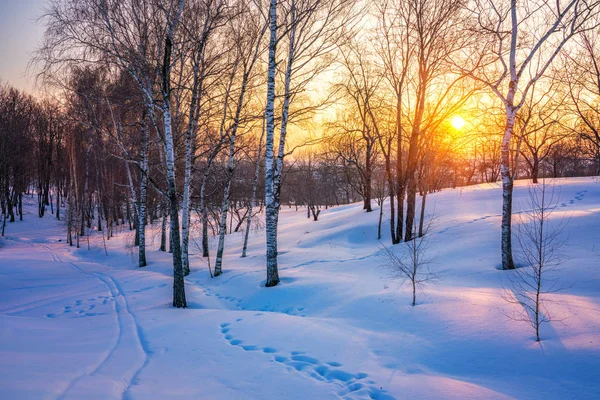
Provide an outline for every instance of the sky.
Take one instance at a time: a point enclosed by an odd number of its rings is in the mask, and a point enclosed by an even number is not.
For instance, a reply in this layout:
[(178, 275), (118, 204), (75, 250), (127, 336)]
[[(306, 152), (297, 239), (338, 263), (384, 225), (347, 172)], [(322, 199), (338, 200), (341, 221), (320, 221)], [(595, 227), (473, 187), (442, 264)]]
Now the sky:
[(32, 54), (36, 50), (42, 39), (44, 30), (43, 24), (35, 20), (42, 15), (47, 0), (0, 0), (0, 46), (0, 80), (8, 83), (17, 88), (33, 94), (36, 92), (34, 79), (36, 74), (32, 72), (27, 73), (27, 67)]

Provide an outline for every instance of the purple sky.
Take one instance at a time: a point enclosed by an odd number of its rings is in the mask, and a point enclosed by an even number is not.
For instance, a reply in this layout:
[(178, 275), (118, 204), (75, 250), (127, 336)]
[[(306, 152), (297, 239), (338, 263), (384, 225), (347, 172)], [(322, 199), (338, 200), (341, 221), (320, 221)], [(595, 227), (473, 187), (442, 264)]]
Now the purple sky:
[(43, 36), (44, 26), (35, 20), (42, 14), (47, 0), (0, 0), (0, 80), (7, 82), (16, 87), (31, 93), (35, 92), (34, 81), (34, 74), (26, 74), (26, 69), (33, 52), (38, 46)]

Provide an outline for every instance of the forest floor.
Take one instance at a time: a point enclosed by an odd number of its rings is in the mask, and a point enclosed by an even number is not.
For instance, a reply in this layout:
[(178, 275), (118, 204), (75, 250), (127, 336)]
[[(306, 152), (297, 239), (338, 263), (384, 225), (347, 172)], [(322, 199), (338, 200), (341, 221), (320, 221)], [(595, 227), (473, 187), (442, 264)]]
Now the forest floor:
[[(412, 308), (410, 291), (390, 266), (381, 245), (389, 246), (389, 225), (383, 226), (383, 240), (376, 240), (378, 212), (364, 213), (359, 203), (323, 210), (318, 223), (306, 218), (306, 209), (283, 208), (280, 221), (279, 258), (281, 285), (265, 289), (264, 230), (252, 231), (247, 258), (240, 258), (242, 235), (228, 235), (223, 275), (211, 280), (206, 263), (198, 254), (197, 240), (191, 244), (192, 272), (185, 280), (189, 309), (172, 309), (171, 255), (159, 252), (159, 224), (148, 228), (148, 267), (137, 268), (132, 232), (123, 230), (105, 244), (97, 231), (77, 249), (65, 243), (65, 226), (51, 215), (37, 218), (33, 199), (28, 200), (24, 221), (9, 224), (0, 244), (0, 397), (7, 399), (190, 399), (325, 399), (332, 398), (365, 399), (419, 398), (438, 399), (596, 399), (600, 396), (600, 184), (597, 178), (557, 179), (555, 195), (559, 197), (555, 218), (568, 217), (561, 267), (547, 276), (559, 280), (564, 290), (548, 295), (547, 308), (555, 320), (542, 326), (539, 344), (530, 325), (507, 318), (520, 307), (502, 300), (509, 272), (499, 270), (501, 189), (496, 183), (445, 191), (428, 196), (428, 210), (435, 210), (435, 221), (428, 236), (432, 268), (441, 278), (418, 293), (416, 306)], [(527, 208), (527, 182), (521, 181), (515, 188), (515, 213)], [(514, 254), (519, 262), (517, 241)]]

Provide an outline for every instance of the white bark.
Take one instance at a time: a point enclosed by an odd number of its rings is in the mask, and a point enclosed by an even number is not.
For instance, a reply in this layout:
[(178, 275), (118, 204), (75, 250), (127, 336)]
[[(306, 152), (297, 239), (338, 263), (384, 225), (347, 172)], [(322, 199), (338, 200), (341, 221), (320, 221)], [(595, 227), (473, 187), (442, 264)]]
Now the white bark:
[(257, 190), (260, 170), (260, 166), (262, 149), (264, 136), (264, 124), (263, 128), (259, 142), (257, 153), (257, 157), (255, 165), (255, 172), (253, 181), (252, 192), (250, 203), (248, 210), (248, 215), (247, 220), (241, 257), (243, 258), (246, 257), (248, 240), (252, 222), (252, 217), (253, 207), (256, 201)]
[(145, 249), (146, 249), (145, 242), (146, 209), (148, 180), (148, 152), (149, 128), (146, 119), (143, 123), (143, 134), (142, 157), (140, 183), (140, 193), (138, 214), (138, 226), (139, 238), (138, 255), (139, 267), (144, 267), (147, 265)]
[(266, 287), (276, 286), (279, 282), (277, 260), (277, 217), (278, 205), (276, 204), (274, 182), (275, 165), (274, 154), (274, 146), (275, 118), (274, 114), (275, 94), (275, 80), (277, 65), (276, 58), (277, 36), (277, 0), (270, 0), (269, 17), (269, 27), (270, 35), (268, 63), (267, 99), (265, 112), (266, 126), (265, 173), (266, 238), (266, 250), (267, 274)]
[[(266, 29), (266, 24), (264, 29), (253, 38), (255, 40), (253, 48), (249, 54), (238, 54), (238, 56), (243, 58), (241, 62), (243, 66), (243, 75), (234, 118), (232, 125), (230, 129), (229, 153), (227, 174), (222, 203), (218, 245), (215, 265), (214, 276), (219, 276), (222, 272), (222, 260), (224, 249), (227, 215), (229, 211), (229, 200), (231, 185), (235, 164), (235, 145), (237, 133), (244, 104), (247, 89), (253, 70), (255, 64), (260, 54), (260, 46), (262, 37)], [(232, 77), (235, 73), (236, 65), (233, 70)]]
[(171, 55), (173, 43), (174, 30), (179, 21), (182, 10), (184, 4), (184, 0), (180, 0), (179, 9), (175, 18), (169, 25), (167, 35), (165, 39), (165, 45), (164, 58), (162, 68), (162, 92), (163, 102), (162, 107), (164, 127), (164, 143), (166, 159), (168, 191), (170, 210), (170, 235), (173, 254), (174, 281), (173, 290), (173, 306), (177, 308), (187, 308), (185, 289), (184, 276), (181, 257), (181, 248), (179, 226), (178, 203), (175, 174), (175, 154), (174, 141), (172, 129), (170, 97), (171, 93), (170, 84)]
[[(502, 269), (513, 269), (511, 238), (512, 196), (515, 172), (511, 170), (511, 159), (510, 155), (515, 119), (517, 114), (533, 90), (537, 81), (541, 79), (565, 44), (579, 31), (598, 28), (598, 23), (594, 22), (587, 26), (588, 22), (596, 16), (599, 5), (597, 1), (587, 2), (580, 0), (569, 0), (564, 3), (558, 2), (548, 2), (536, 9), (528, 10), (516, 0), (510, 0), (510, 18), (505, 20), (505, 17), (498, 13), (492, 0), (488, 0), (485, 5), (479, 4), (478, 14), (485, 14), (491, 10), (495, 12), (490, 20), (477, 15), (485, 33), (494, 32), (493, 40), (497, 42), (497, 63), (494, 67), (500, 66), (498, 78), (491, 78), (485, 72), (479, 77), (472, 71), (464, 71), (471, 77), (489, 87), (505, 105), (505, 127), (502, 141), (501, 172), (503, 192), (501, 249), (502, 261)], [(520, 28), (527, 25), (527, 20), (531, 24), (534, 19), (539, 18), (538, 11), (552, 9), (551, 19), (540, 19), (538, 23), (543, 24), (540, 34), (530, 38), (520, 39)], [(504, 36), (505, 22), (510, 22), (510, 34)], [(502, 84), (508, 80), (506, 92), (502, 93)], [(520, 54), (525, 55), (520, 64), (516, 57)], [(504, 38), (510, 39), (509, 45), (505, 47)], [(528, 51), (524, 51), (523, 45), (530, 46)], [(492, 24), (485, 27), (485, 21)], [(549, 39), (557, 37), (554, 43)], [(516, 161), (512, 167), (516, 169)], [(525, 42), (531, 40), (530, 44)]]

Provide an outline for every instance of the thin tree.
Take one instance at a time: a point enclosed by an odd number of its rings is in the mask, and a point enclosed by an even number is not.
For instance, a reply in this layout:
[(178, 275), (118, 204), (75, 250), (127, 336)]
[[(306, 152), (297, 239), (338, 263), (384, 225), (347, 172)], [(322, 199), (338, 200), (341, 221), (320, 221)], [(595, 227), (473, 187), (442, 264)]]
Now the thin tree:
[(552, 320), (552, 316), (546, 305), (547, 295), (559, 291), (561, 287), (558, 280), (550, 275), (561, 263), (560, 250), (566, 241), (564, 231), (568, 220), (553, 217), (558, 202), (558, 198), (550, 181), (543, 179), (541, 183), (529, 186), (528, 209), (518, 216), (520, 220), (517, 226), (517, 237), (521, 252), (522, 261), (525, 265), (512, 271), (503, 295), (506, 301), (517, 306), (520, 310), (507, 314), (511, 319), (529, 323), (535, 331), (536, 341), (540, 341), (540, 329), (541, 325)]
[[(418, 238), (415, 224), (415, 232), (413, 232), (413, 239), (409, 241), (405, 241), (403, 246), (399, 248), (389, 248), (382, 245), (382, 250), (387, 257), (389, 266), (396, 272), (400, 279), (410, 286), (412, 297), (411, 306), (417, 305), (417, 290), (422, 289), (429, 283), (439, 279), (439, 274), (435, 273), (431, 268), (433, 257), (430, 253), (429, 248), (429, 236), (425, 234)], [(432, 224), (433, 218), (426, 224), (425, 233), (428, 231)]]
[[(504, 107), (504, 123), (501, 158), (502, 198), (501, 249), (502, 269), (514, 269), (511, 226), (512, 212), (513, 185), (517, 163), (512, 156), (512, 142), (515, 135), (515, 123), (517, 114), (526, 102), (537, 81), (541, 80), (550, 66), (563, 47), (577, 34), (597, 28), (598, 22), (593, 21), (599, 10), (599, 1), (571, 0), (556, 1), (544, 0), (534, 7), (529, 7), (529, 3), (515, 0), (476, 0), (472, 9), (473, 25), (469, 28), (471, 33), (479, 33), (479, 42), (473, 45), (468, 59), (456, 60), (456, 65), (467, 75), (488, 87), (491, 92), (499, 99)], [(473, 66), (468, 68), (463, 65)]]
[[(299, 93), (303, 91), (312, 79), (331, 64), (323, 56), (329, 55), (335, 48), (343, 27), (350, 23), (352, 0), (288, 0), (282, 1), (270, 0), (267, 16), (269, 23), (269, 37), (266, 104), (265, 111), (266, 126), (265, 151), (265, 199), (267, 275), (266, 288), (279, 284), (279, 277), (277, 261), (277, 233), (282, 175), (286, 153), (286, 141), (290, 119), (290, 106)], [(275, 123), (276, 83), (277, 67), (283, 60), (284, 64), (283, 73), (283, 87), (281, 108), (278, 114), (280, 123), (279, 130), (277, 152), (275, 152)], [(278, 53), (278, 43), (285, 43), (288, 49)]]

